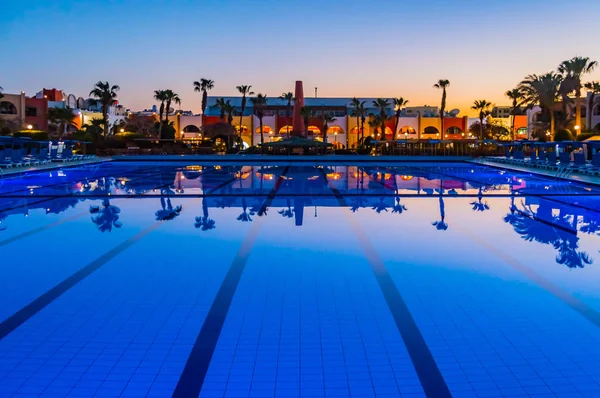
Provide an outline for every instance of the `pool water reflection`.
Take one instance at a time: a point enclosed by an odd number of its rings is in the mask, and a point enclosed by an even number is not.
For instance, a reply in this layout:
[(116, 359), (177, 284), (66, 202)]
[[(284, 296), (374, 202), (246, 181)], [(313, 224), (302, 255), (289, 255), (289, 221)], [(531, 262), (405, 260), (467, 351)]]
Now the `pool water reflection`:
[(529, 396), (600, 395), (600, 271), (600, 191), (594, 187), (468, 164), (406, 165), (379, 167), (352, 165), (210, 165), (112, 163), (3, 180), (0, 189), (0, 381), (0, 396), (372, 396)]

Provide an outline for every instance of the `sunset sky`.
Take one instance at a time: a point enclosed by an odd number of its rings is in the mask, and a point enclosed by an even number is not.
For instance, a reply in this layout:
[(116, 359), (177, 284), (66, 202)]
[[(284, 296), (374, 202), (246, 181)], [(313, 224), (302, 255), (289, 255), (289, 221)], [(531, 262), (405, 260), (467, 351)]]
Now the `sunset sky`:
[[(43, 88), (58, 88), (85, 98), (96, 81), (103, 80), (120, 85), (119, 101), (133, 110), (151, 107), (153, 90), (171, 88), (182, 97), (182, 109), (200, 110), (200, 95), (193, 92), (192, 81), (208, 77), (216, 82), (210, 95), (235, 95), (235, 85), (250, 84), (255, 91), (274, 96), (293, 89), (294, 80), (303, 80), (306, 96), (312, 95), (317, 85), (320, 97), (403, 97), (410, 100), (410, 105), (439, 105), (440, 93), (431, 86), (440, 78), (449, 79), (448, 109), (459, 108), (464, 116), (474, 99), (486, 99), (498, 105), (509, 104), (502, 94), (531, 73), (542, 73), (552, 70), (563, 60), (579, 55), (600, 61), (600, 45), (596, 23), (586, 21), (585, 15), (600, 15), (600, 1), (596, 0), (426, 0), (422, 1), (382, 0), (373, 3), (357, 0), (186, 0), (161, 1), (153, 0), (30, 0), (3, 2), (0, 17), (0, 39), (3, 49), (0, 62), (0, 84), (7, 93), (25, 91), (29, 96)], [(599, 68), (585, 80), (600, 80)]]

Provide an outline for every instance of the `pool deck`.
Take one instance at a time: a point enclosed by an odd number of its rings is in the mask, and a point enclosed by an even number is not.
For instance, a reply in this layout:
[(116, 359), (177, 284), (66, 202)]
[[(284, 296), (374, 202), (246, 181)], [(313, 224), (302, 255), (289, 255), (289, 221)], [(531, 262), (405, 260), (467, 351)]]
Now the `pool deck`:
[(174, 161), (199, 162), (212, 162), (223, 163), (227, 162), (238, 163), (271, 163), (290, 162), (297, 163), (308, 162), (331, 163), (343, 163), (347, 162), (360, 163), (404, 162), (455, 162), (472, 160), (473, 158), (469, 156), (382, 156), (360, 155), (318, 155), (298, 156), (276, 155), (271, 156), (255, 155), (119, 155), (111, 157), (113, 160), (124, 161), (161, 161), (170, 162)]
[(107, 162), (113, 160), (110, 158), (104, 157), (100, 157), (92, 160), (86, 160), (66, 162), (52, 162), (52, 163), (34, 166), (29, 166), (9, 168), (4, 168), (0, 170), (0, 178), (4, 176), (10, 176), (28, 173), (48, 170), (52, 170), (69, 167), (73, 167), (92, 164)]
[(556, 177), (556, 171), (543, 169), (521, 165), (502, 163), (481, 159), (473, 159), (469, 161), (480, 165), (484, 165), (497, 168), (530, 173), (552, 178), (553, 179), (560, 179), (569, 180), (592, 185), (600, 185), (600, 177), (581, 174), (571, 174), (566, 177)]

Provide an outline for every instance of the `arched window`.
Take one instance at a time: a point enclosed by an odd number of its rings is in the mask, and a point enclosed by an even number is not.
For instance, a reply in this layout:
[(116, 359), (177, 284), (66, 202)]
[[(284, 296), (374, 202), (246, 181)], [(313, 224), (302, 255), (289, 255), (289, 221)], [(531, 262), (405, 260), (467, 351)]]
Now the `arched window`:
[(279, 131), (279, 135), (287, 135), (289, 131), (291, 134), (292, 128), (292, 126), (290, 125), (285, 125), (287, 126), (283, 126)]
[(17, 109), (13, 103), (6, 101), (0, 101), (0, 114), (11, 115), (16, 115), (17, 113)]
[(197, 126), (193, 125), (189, 125), (185, 127), (184, 126), (183, 132), (186, 133), (200, 133), (200, 129)]
[(457, 135), (462, 133), (462, 131), (459, 127), (453, 126), (451, 127), (449, 127), (446, 132), (448, 134), (457, 134)]
[(439, 130), (435, 127), (431, 126), (429, 126), (424, 129), (423, 134), (439, 134)]

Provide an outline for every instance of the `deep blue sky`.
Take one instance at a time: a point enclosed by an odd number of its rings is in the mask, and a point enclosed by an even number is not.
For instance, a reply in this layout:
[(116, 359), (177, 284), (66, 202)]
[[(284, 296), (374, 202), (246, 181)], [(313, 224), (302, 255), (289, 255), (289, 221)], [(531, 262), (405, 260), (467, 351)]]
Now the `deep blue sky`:
[[(262, 0), (188, 0), (159, 1), (124, 0), (118, 1), (4, 0), (0, 14), (0, 42), (3, 48), (0, 64), (0, 85), (8, 92), (26, 91), (29, 95), (44, 87), (55, 87), (84, 97), (98, 79), (121, 85), (120, 100), (132, 110), (150, 106), (153, 89), (170, 88), (181, 94), (184, 109), (199, 110), (199, 95), (192, 92), (192, 81), (203, 77), (215, 80), (213, 95), (232, 95), (237, 84), (252, 84), (255, 90), (274, 96), (293, 89), (294, 79), (305, 80), (305, 94), (312, 95), (314, 86), (319, 86), (319, 96), (404, 96), (414, 104), (439, 104), (439, 93), (431, 86), (438, 78), (450, 79), (449, 106), (461, 108), (464, 114), (473, 100), (484, 98), (499, 104), (506, 102), (502, 94), (529, 73), (543, 73), (556, 67), (560, 61), (578, 54), (600, 60), (600, 46), (594, 21), (585, 16), (600, 15), (600, 0), (480, 0), (366, 1), (352, 0)], [(590, 79), (600, 80), (600, 69)]]

